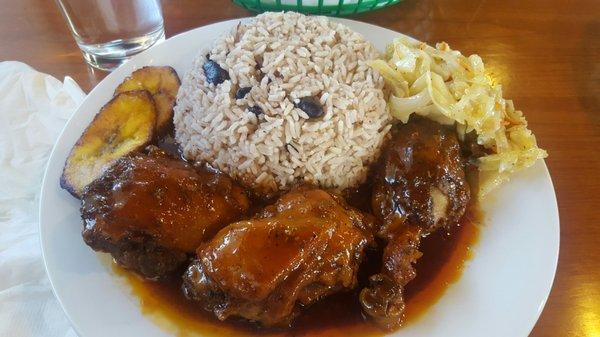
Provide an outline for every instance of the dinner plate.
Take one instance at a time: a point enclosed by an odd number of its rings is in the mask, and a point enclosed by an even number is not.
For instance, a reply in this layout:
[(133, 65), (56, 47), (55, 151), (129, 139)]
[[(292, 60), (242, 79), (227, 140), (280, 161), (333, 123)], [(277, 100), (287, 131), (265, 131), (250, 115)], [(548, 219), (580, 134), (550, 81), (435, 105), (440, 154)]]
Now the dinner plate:
[[(484, 214), (484, 221), (477, 244), (473, 249), (473, 257), (465, 265), (463, 274), (419, 320), (390, 335), (394, 336), (446, 336), (477, 337), (484, 336), (515, 337), (528, 335), (540, 314), (551, 288), (557, 263), (559, 247), (559, 221), (556, 200), (550, 175), (544, 162), (540, 160), (532, 167), (519, 173), (480, 203)], [(59, 180), (65, 160), (70, 150), (99, 109), (111, 98), (117, 85), (136, 68), (149, 65), (169, 65), (175, 68), (182, 78), (201, 49), (206, 50), (216, 38), (237, 24), (241, 20), (232, 20), (201, 27), (173, 37), (134, 57), (109, 75), (93, 89), (67, 123), (51, 154), (43, 181), (40, 205), (40, 233), (45, 265), (55, 294), (78, 334), (82, 337), (107, 336), (167, 336), (171, 333), (155, 324), (152, 319), (142, 314), (139, 301), (105, 261), (103, 257), (86, 246), (81, 237), (82, 223), (79, 211), (79, 201), (60, 188)], [(372, 25), (344, 19), (332, 19), (342, 23), (362, 34), (380, 50), (400, 33)]]

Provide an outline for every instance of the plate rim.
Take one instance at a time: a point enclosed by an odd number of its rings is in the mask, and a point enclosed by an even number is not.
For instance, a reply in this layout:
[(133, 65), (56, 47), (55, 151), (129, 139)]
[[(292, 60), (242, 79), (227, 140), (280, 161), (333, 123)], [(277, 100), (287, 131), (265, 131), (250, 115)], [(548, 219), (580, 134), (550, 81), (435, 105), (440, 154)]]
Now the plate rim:
[[(76, 115), (80, 114), (79, 110), (85, 103), (102, 90), (100, 84), (109, 81), (114, 77), (119, 76), (119, 69), (125, 68), (131, 63), (135, 63), (137, 59), (142, 58), (147, 54), (151, 54), (159, 46), (168, 41), (179, 39), (198, 30), (214, 25), (251, 20), (257, 15), (217, 21), (181, 32), (155, 44), (146, 50), (133, 56), (98, 82), (79, 104), (72, 114), (69, 117), (55, 141), (51, 151), (45, 164), (43, 176), (40, 187), (40, 194), (38, 208), (38, 237), (45, 271), (51, 286), (52, 292), (72, 327), (79, 336), (83, 336), (81, 332), (82, 330), (77, 321), (73, 319), (71, 313), (66, 308), (60, 295), (58, 294), (52, 274), (47, 262), (47, 252), (45, 248), (44, 239), (46, 231), (42, 225), (42, 212), (47, 193), (45, 188), (49, 173), (49, 168), (50, 160), (54, 155), (57, 150), (59, 142), (71, 124)], [(548, 300), (554, 286), (560, 253), (560, 216), (557, 198), (556, 189), (548, 168), (544, 159), (540, 160), (545, 175), (545, 179), (549, 182), (552, 192), (552, 217), (556, 219), (556, 228), (553, 234), (556, 238), (556, 246), (553, 250), (552, 272), (552, 276), (549, 283), (544, 285), (548, 288), (544, 291), (545, 295), (538, 308), (535, 316), (535, 320), (530, 321), (526, 333), (530, 334), (539, 320)], [(344, 18), (327, 17), (329, 20), (348, 25), (347, 23), (363, 25), (379, 30), (385, 30), (397, 35), (397, 33), (415, 41), (420, 41), (413, 37), (397, 31), (388, 28), (365, 22)]]

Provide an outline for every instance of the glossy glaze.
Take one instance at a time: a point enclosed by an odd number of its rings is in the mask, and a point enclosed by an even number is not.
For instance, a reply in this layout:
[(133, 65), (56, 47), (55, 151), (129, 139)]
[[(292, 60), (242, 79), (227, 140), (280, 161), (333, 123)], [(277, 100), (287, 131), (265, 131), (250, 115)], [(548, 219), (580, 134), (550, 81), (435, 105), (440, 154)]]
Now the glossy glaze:
[(367, 244), (375, 245), (370, 230), (369, 218), (348, 207), (343, 200), (319, 189), (301, 188), (284, 194), (274, 204), (267, 207), (252, 219), (234, 223), (224, 228), (212, 239), (197, 250), (197, 260), (191, 264), (184, 275), (185, 293), (220, 319), (237, 316), (259, 322), (265, 326), (288, 326), (305, 306), (309, 306), (327, 295), (350, 290), (357, 286), (357, 274)]
[(470, 197), (470, 189), (465, 176), (464, 161), (461, 157), (461, 150), (455, 131), (430, 120), (419, 118), (411, 118), (408, 124), (395, 127), (391, 130), (392, 137), (383, 151), (374, 175), (372, 203), (373, 214), (382, 222), (381, 234), (385, 237), (393, 234), (396, 226), (417, 226), (421, 235), (427, 235), (442, 227), (450, 228), (463, 216)]
[(82, 216), (84, 220), (84, 238), (102, 236), (116, 242), (139, 233), (151, 237), (158, 245), (185, 252), (192, 252), (206, 239), (212, 236), (225, 225), (243, 216), (249, 207), (249, 201), (243, 189), (239, 187), (227, 176), (201, 168), (197, 170), (185, 162), (172, 158), (156, 148), (149, 155), (135, 154), (121, 159), (85, 191), (82, 200)]
[[(298, 317), (292, 329), (285, 331), (274, 329), (263, 329), (235, 319), (220, 322), (213, 315), (191, 301), (186, 299), (181, 290), (181, 279), (175, 278), (162, 282), (154, 282), (146, 281), (114, 265), (113, 270), (124, 280), (134, 296), (139, 299), (142, 312), (159, 324), (163, 329), (181, 337), (204, 336), (208, 337), (261, 336), (296, 337), (300, 336), (327, 337), (356, 337), (383, 336), (384, 332), (363, 319), (356, 291), (334, 295), (316, 303)], [(410, 325), (418, 321), (427, 311), (461, 275), (464, 263), (470, 259), (477, 242), (481, 217), (476, 207), (471, 207), (459, 225), (449, 233), (440, 231), (424, 239), (421, 248), (424, 255), (417, 263), (418, 276), (406, 287), (407, 310), (404, 325)], [(368, 269), (379, 270), (379, 256), (373, 256), (367, 263), (373, 265)], [(369, 271), (363, 271), (364, 276), (368, 275)]]
[(470, 198), (470, 192), (464, 169), (466, 160), (461, 157), (461, 148), (454, 130), (427, 119), (419, 118), (411, 118), (406, 125), (396, 125), (390, 132), (391, 136), (384, 148), (377, 164), (373, 169), (371, 206), (380, 226), (377, 231), (377, 236), (384, 241), (381, 270), (369, 277), (369, 285), (360, 292), (360, 301), (366, 315), (383, 328), (389, 331), (397, 330), (401, 326), (406, 306), (404, 295), (405, 287), (419, 274), (414, 265), (423, 255), (419, 248), (421, 239), (441, 229), (449, 230), (456, 226), (464, 214)]

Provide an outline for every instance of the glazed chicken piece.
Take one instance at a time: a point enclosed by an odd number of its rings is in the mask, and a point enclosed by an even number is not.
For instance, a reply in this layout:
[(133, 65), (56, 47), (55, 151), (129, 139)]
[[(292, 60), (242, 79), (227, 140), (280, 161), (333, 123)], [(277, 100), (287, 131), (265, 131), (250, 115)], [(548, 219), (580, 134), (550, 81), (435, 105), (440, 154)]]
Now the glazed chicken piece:
[(356, 210), (352, 209), (339, 197), (318, 189), (301, 189), (290, 192), (283, 196), (273, 205), (267, 207), (253, 219), (232, 224), (224, 228), (209, 242), (198, 249), (197, 258), (189, 267), (184, 276), (183, 289), (187, 297), (195, 300), (207, 310), (213, 312), (221, 321), (234, 315), (269, 326), (278, 325), (282, 326), (289, 325), (301, 309), (330, 294), (355, 288), (357, 284), (357, 272), (366, 247), (373, 240), (367, 229), (372, 222)]
[(364, 312), (382, 327), (390, 330), (400, 327), (405, 305), (403, 298), (404, 286), (416, 276), (413, 265), (421, 255), (418, 249), (421, 238), (440, 228), (448, 228), (456, 224), (464, 214), (470, 198), (470, 190), (465, 176), (464, 165), (456, 132), (433, 121), (412, 118), (407, 125), (400, 126), (393, 130), (391, 141), (383, 152), (373, 182), (372, 210), (382, 225), (377, 235), (387, 243), (384, 252), (381, 272), (371, 277), (369, 286), (361, 291), (360, 299)]
[(92, 183), (83, 191), (81, 211), (84, 224), (83, 239), (94, 250), (111, 253), (117, 263), (150, 279), (163, 277), (179, 268), (202, 242), (210, 238), (224, 226), (241, 218), (249, 209), (249, 201), (244, 191), (228, 177), (205, 167), (196, 169), (183, 161), (174, 159), (156, 148), (150, 148), (148, 154), (137, 153), (121, 158), (98, 179)]

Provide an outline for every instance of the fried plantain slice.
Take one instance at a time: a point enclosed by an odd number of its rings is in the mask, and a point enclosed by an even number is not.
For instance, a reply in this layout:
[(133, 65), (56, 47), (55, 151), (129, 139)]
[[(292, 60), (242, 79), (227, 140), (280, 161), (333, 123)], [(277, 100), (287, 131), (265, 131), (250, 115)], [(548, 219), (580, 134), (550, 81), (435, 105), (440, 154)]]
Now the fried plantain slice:
[(157, 133), (161, 135), (164, 134), (173, 127), (173, 110), (175, 103), (176, 98), (162, 92), (155, 93), (153, 96), (157, 111), (157, 125), (156, 129)]
[(181, 83), (177, 73), (172, 67), (166, 66), (146, 66), (135, 71), (117, 87), (115, 94), (132, 90), (138, 90), (143, 89), (147, 90), (152, 94), (156, 104), (158, 116), (157, 121), (157, 133), (161, 134), (170, 129), (173, 117), (173, 109), (178, 91)]
[(79, 139), (72, 149), (70, 154), (66, 161), (60, 181), (60, 185), (76, 197), (80, 197), (85, 187), (97, 178), (119, 158), (146, 146), (153, 139), (156, 127), (157, 111), (151, 94), (145, 90), (136, 90), (118, 94), (101, 109)]

